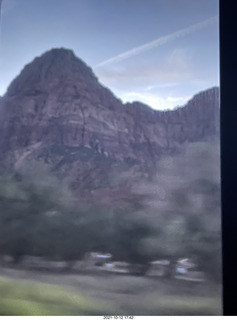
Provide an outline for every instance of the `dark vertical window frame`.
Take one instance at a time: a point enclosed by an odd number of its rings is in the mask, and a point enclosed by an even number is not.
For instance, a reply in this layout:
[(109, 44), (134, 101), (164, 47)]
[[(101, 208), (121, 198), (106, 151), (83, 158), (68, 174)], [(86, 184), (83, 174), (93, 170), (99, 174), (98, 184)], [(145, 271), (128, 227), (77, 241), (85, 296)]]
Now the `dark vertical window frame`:
[(220, 84), (221, 90), (221, 160), (222, 198), (222, 217), (223, 271), (223, 299), (224, 315), (237, 315), (237, 304), (236, 300), (237, 282), (237, 185), (237, 95), (237, 72), (236, 68), (237, 52), (237, 22), (236, 17), (237, 11), (237, 7), (235, 2), (231, 0), (220, 0), (220, 76), (221, 80)]

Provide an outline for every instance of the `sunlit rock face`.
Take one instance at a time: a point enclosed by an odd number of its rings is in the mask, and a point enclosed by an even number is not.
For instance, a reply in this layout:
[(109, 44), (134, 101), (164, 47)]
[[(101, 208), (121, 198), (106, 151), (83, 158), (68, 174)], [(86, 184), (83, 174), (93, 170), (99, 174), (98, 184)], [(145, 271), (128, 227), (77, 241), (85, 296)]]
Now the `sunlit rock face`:
[(162, 155), (176, 153), (184, 143), (203, 141), (219, 135), (219, 88), (213, 88), (195, 95), (185, 106), (172, 111), (156, 111), (139, 102), (124, 104), (113, 95), (111, 91), (101, 85), (91, 69), (82, 61), (76, 57), (72, 51), (63, 49), (52, 49), (25, 66), (19, 76), (11, 83), (5, 96), (0, 99), (0, 138), (1, 162), (12, 170), (18, 170), (31, 160), (36, 160), (44, 163), (61, 178), (67, 177), (72, 187), (76, 190), (92, 190), (111, 187), (113, 172), (123, 171), (132, 167), (141, 169), (144, 174), (153, 168)]

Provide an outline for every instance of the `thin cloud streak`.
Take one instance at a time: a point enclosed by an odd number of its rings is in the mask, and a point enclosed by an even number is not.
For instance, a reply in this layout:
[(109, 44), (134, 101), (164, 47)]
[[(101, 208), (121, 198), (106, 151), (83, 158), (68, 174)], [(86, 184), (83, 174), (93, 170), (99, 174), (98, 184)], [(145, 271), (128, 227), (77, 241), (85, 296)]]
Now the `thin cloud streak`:
[(119, 62), (121, 61), (140, 54), (146, 51), (148, 51), (156, 47), (158, 47), (176, 39), (187, 35), (197, 31), (201, 29), (205, 28), (218, 21), (218, 16), (215, 16), (208, 19), (175, 32), (170, 34), (166, 36), (161, 37), (153, 41), (140, 46), (134, 48), (130, 50), (115, 56), (96, 65), (95, 68), (97, 68), (113, 63)]

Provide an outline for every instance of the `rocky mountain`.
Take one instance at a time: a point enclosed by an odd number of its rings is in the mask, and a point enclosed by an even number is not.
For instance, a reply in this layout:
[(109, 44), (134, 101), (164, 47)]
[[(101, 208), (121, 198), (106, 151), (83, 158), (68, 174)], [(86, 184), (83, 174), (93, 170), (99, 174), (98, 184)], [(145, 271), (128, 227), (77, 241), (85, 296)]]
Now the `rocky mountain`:
[(160, 158), (164, 155), (178, 152), (181, 146), (190, 142), (203, 141), (219, 136), (219, 88), (213, 88), (195, 95), (186, 105), (173, 111), (155, 111), (148, 106), (138, 102), (124, 104), (113, 95), (111, 91), (101, 85), (91, 69), (84, 62), (77, 58), (71, 50), (61, 49), (52, 49), (25, 66), (21, 73), (10, 85), (5, 96), (0, 99), (0, 137), (1, 163), (10, 170), (20, 171), (32, 161), (42, 162), (61, 179), (67, 179), (73, 189), (79, 192), (95, 192), (99, 190), (111, 190), (115, 188), (114, 171), (123, 173), (129, 170), (137, 170), (148, 176)]

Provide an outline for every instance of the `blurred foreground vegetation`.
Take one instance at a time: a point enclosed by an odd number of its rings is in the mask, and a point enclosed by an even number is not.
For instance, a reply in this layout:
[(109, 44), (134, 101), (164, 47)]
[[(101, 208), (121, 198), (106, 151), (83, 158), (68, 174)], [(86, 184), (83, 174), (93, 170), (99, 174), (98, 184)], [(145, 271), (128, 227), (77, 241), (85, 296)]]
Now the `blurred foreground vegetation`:
[[(15, 173), (10, 176), (2, 175), (0, 179), (0, 257), (7, 256), (12, 258), (11, 272), (23, 272), (20, 268), (25, 256), (39, 257), (48, 261), (64, 261), (66, 266), (61, 273), (53, 273), (44, 280), (55, 285), (5, 280), (0, 279), (0, 315), (81, 315), (92, 314), (207, 315), (221, 314), (221, 236), (219, 147), (214, 143), (203, 143), (190, 146), (177, 156), (164, 158), (158, 163), (153, 176), (140, 182), (133, 177), (129, 177), (133, 186), (130, 206), (110, 209), (91, 205), (89, 209), (83, 209), (68, 188), (47, 172), (43, 170), (29, 170), (23, 174)], [(76, 275), (68, 272), (76, 261), (82, 261), (88, 252), (110, 253), (114, 261), (127, 262), (130, 266), (129, 275), (103, 274), (83, 274), (79, 269)], [(175, 267), (178, 259), (187, 257), (194, 261), (199, 271), (204, 272), (206, 281), (198, 283), (175, 279)], [(140, 277), (147, 274), (151, 261), (165, 259), (170, 261), (165, 278), (151, 277)], [(28, 271), (22, 278), (36, 281), (39, 274)], [(0, 268), (0, 276), (8, 269), (2, 264)], [(22, 279), (19, 273), (15, 278)]]
[[(110, 315), (205, 315), (222, 315), (221, 289), (220, 286), (212, 283), (192, 283), (186, 281), (166, 279), (128, 276), (100, 275), (61, 275), (63, 276), (42, 274), (30, 272), (26, 275), (17, 270), (18, 274), (13, 275), (18, 278), (29, 276), (31, 281), (7, 280), (0, 277), (0, 315)], [(53, 284), (45, 284), (32, 281), (34, 279), (39, 282), (39, 277), (42, 282)]]
[[(132, 187), (129, 206), (110, 209), (91, 205), (89, 209), (83, 209), (67, 187), (47, 172), (43, 170), (28, 170), (24, 174), (16, 173), (0, 176), (0, 257), (7, 256), (12, 258), (11, 268), (0, 264), (0, 276), (17, 278), (13, 281), (0, 279), (0, 315), (93, 315), (97, 314), (170, 315), (210, 315), (221, 314), (221, 239), (219, 146), (214, 143), (192, 144), (176, 157), (166, 157), (158, 163), (153, 176), (140, 182), (135, 177), (129, 177)], [(110, 253), (115, 261), (124, 261), (131, 265), (130, 275), (102, 274), (70, 273), (70, 269), (76, 261), (81, 261), (88, 252)], [(21, 262), (25, 256), (33, 256), (52, 261), (65, 261), (67, 266), (62, 272), (50, 274), (21, 270)], [(199, 270), (204, 272), (206, 282), (197, 282), (179, 280), (174, 277), (176, 260), (187, 257), (195, 262)], [(165, 278), (145, 276), (152, 260), (169, 259), (170, 264)], [(51, 285), (36, 282), (40, 280)]]
[(0, 178), (0, 255), (11, 255), (17, 265), (25, 255), (37, 256), (49, 259), (68, 261), (68, 268), (74, 261), (82, 259), (87, 252), (95, 251), (112, 253), (113, 260), (127, 261), (133, 265), (141, 265), (140, 272), (145, 273), (150, 261), (160, 259), (169, 259), (174, 265), (177, 258), (186, 257), (193, 259), (204, 272), (217, 281), (221, 281), (221, 233), (220, 200), (220, 155), (218, 145), (213, 143), (198, 143), (190, 146), (176, 157), (164, 158), (159, 164), (152, 178), (143, 184), (134, 183), (136, 199), (140, 202), (139, 210), (134, 210), (132, 205), (128, 208), (119, 208), (111, 210), (92, 206), (89, 210), (82, 210), (71, 194), (69, 188), (47, 173), (29, 170), (23, 175), (16, 174)]
[(48, 316), (53, 315), (96, 315), (105, 314), (106, 310), (105, 306), (91, 299), (62, 287), (44, 284), (35, 283), (19, 282), (12, 281), (0, 278), (0, 315), (12, 315), (23, 316), (28, 315), (35, 316), (44, 315)]

